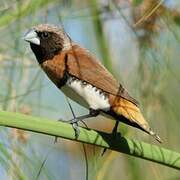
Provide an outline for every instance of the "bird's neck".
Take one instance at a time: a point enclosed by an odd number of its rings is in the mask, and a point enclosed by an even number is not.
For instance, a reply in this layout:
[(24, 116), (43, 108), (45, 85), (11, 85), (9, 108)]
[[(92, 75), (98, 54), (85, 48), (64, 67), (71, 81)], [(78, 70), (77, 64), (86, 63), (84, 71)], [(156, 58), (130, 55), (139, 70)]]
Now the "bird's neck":
[(42, 47), (31, 43), (30, 46), (35, 55), (37, 60), (39, 63), (40, 64), (41, 64), (47, 60), (51, 59), (60, 52), (60, 49), (55, 49), (57, 50), (51, 49), (47, 50), (43, 48)]

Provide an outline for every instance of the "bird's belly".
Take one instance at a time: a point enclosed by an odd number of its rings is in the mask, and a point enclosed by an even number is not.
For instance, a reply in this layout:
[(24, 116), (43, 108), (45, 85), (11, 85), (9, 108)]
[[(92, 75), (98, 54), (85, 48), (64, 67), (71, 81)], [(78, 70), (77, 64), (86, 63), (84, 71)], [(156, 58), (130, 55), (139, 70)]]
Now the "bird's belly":
[(87, 102), (77, 93), (71, 88), (67, 85), (64, 85), (61, 89), (64, 94), (71, 99), (82, 106), (86, 108), (89, 108), (89, 106)]
[(87, 108), (91, 108), (96, 110), (99, 109), (106, 110), (104, 111), (109, 110), (110, 106), (108, 97), (100, 90), (90, 84), (86, 83), (84, 84), (81, 80), (75, 79), (76, 80), (70, 78), (67, 82), (65, 86), (61, 88), (64, 93), (65, 94), (73, 100), (80, 104), (81, 105)]

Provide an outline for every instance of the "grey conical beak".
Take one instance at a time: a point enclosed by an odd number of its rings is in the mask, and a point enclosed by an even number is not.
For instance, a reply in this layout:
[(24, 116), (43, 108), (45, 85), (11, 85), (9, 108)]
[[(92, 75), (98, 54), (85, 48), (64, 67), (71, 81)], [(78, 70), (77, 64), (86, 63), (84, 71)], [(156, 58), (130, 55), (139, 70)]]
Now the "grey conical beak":
[(29, 31), (24, 35), (23, 39), (28, 42), (38, 45), (40, 45), (40, 40), (37, 34), (34, 29), (33, 29)]

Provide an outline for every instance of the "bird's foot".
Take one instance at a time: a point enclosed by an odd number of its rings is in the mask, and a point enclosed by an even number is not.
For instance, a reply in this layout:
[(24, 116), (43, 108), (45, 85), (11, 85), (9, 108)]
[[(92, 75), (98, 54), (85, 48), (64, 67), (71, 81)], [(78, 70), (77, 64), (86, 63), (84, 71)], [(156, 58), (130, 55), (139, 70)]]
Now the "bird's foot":
[[(112, 137), (112, 141), (116, 140), (118, 137), (119, 136), (121, 136), (121, 133), (119, 132), (113, 132), (110, 134)], [(107, 150), (107, 148), (104, 148), (101, 154), (101, 156), (103, 156)]]
[[(111, 134), (112, 138), (112, 141), (118, 139), (116, 138), (120, 135), (121, 137), (121, 133), (117, 131), (118, 126), (119, 122), (117, 120)], [(101, 154), (101, 156), (103, 156), (107, 150), (107, 148), (104, 148)]]
[(80, 132), (79, 127), (77, 121), (79, 120), (73, 119), (72, 118), (71, 123), (75, 133), (75, 138), (77, 139), (79, 136)]
[[(75, 132), (75, 135), (76, 139), (79, 137), (80, 131), (78, 127), (79, 127), (78, 124), (79, 118), (74, 118), (70, 120), (65, 120), (59, 119), (58, 121), (69, 123), (71, 124)], [(56, 138), (56, 140), (57, 140), (57, 139)]]
[(120, 136), (122, 136), (120, 132), (112, 132), (112, 134), (111, 135), (113, 140), (115, 140)]
[(58, 121), (64, 122), (72, 124), (74, 123), (78, 123), (80, 121), (84, 119), (80, 117), (82, 116), (78, 117), (68, 120), (64, 120), (60, 119)]
[[(77, 139), (79, 137), (80, 131), (78, 127), (79, 127), (78, 124), (79, 119), (77, 118), (73, 118), (75, 119), (68, 120), (58, 119), (58, 121), (69, 123), (71, 124), (75, 132), (75, 138)], [(55, 137), (54, 143), (58, 143), (57, 142), (58, 137)]]
[(58, 119), (58, 121), (65, 122), (70, 122), (72, 120), (68, 120)]

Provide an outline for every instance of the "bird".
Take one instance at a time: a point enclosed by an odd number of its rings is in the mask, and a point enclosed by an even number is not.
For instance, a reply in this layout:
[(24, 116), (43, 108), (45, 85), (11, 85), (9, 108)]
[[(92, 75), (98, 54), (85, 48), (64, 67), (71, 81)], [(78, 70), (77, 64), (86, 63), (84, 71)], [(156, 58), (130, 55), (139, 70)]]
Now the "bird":
[(154, 137), (158, 142), (162, 142), (160, 138), (151, 128), (141, 112), (138, 101), (133, 98), (124, 87), (113, 76), (105, 67), (95, 55), (85, 48), (82, 47), (71, 39), (69, 35), (65, 32), (64, 28), (49, 24), (38, 24), (28, 30), (24, 36), (24, 40), (30, 43), (30, 47), (34, 54), (40, 66), (50, 79), (56, 86), (59, 89), (68, 97), (89, 110), (89, 114), (74, 118), (71, 122), (75, 130), (77, 137), (79, 133), (77, 126), (77, 122), (84, 119), (100, 115), (107, 116), (116, 121), (113, 132), (117, 131), (118, 123), (122, 122), (126, 124), (139, 129)]

